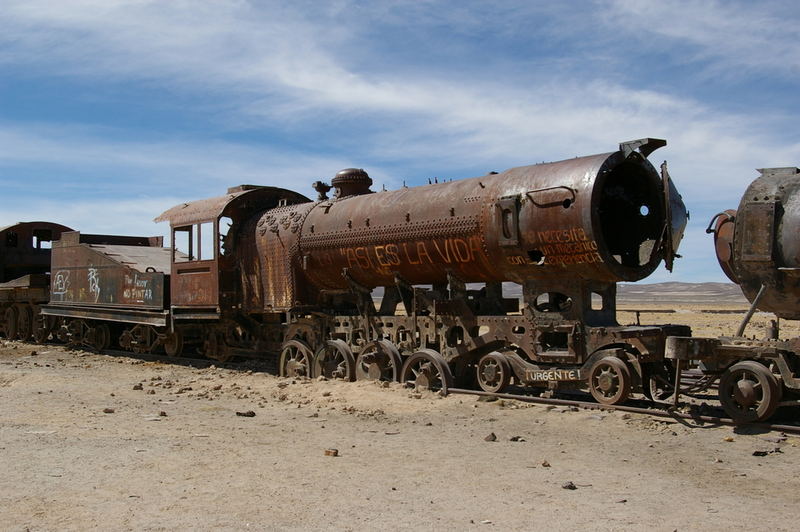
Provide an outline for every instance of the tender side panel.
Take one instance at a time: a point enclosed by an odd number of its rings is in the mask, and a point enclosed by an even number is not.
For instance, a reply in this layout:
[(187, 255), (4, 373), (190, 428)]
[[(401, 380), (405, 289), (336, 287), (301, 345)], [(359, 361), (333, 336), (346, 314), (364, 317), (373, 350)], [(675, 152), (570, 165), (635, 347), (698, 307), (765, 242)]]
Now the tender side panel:
[(114, 261), (105, 254), (86, 245), (67, 247), (56, 247), (53, 251), (53, 259), (51, 279), (51, 304), (152, 309), (164, 309), (165, 275), (160, 272), (142, 272)]

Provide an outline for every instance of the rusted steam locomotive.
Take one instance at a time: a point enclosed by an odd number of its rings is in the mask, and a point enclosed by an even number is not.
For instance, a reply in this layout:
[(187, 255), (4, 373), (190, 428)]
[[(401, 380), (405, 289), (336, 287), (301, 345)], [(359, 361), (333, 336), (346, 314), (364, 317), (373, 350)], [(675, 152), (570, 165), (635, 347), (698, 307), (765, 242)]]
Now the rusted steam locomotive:
[[(685, 225), (687, 212), (665, 169), (658, 173), (646, 157), (665, 141), (645, 139), (621, 144), (616, 152), (518, 168), (460, 181), (372, 193), (370, 177), (362, 170), (348, 169), (337, 174), (331, 185), (316, 182), (316, 202), (292, 191), (271, 187), (239, 186), (220, 197), (178, 205), (155, 219), (170, 222), (173, 246), (165, 249), (157, 239), (65, 233), (53, 246), (50, 304), (44, 306), (36, 334), (103, 348), (113, 344), (141, 353), (160, 348), (177, 357), (190, 348), (219, 361), (235, 356), (273, 357), (282, 375), (410, 381), (421, 387), (445, 390), (456, 381), (499, 392), (511, 384), (549, 388), (587, 386), (598, 402), (621, 403), (633, 392), (654, 393), (671, 381), (663, 353), (666, 336), (689, 336), (685, 326), (618, 326), (615, 316), (616, 282), (644, 279), (664, 260), (670, 268)], [(521, 287), (523, 301), (504, 295), (504, 281)], [(375, 288), (384, 291), (379, 306), (372, 300)]]
[[(407, 381), (421, 387), (445, 390), (456, 382), (499, 393), (508, 386), (587, 387), (598, 402), (620, 404), (634, 391), (653, 395), (672, 382), (663, 351), (667, 336), (689, 337), (686, 326), (619, 326), (615, 319), (616, 282), (645, 279), (662, 261), (671, 269), (688, 215), (664, 165), (659, 174), (646, 157), (666, 142), (655, 138), (622, 143), (616, 152), (521, 167), (469, 179), (372, 193), (370, 177), (361, 169), (339, 171), (330, 184), (315, 182), (316, 201), (286, 189), (245, 185), (230, 189), (225, 196), (177, 205), (155, 219), (171, 223), (172, 248), (164, 248), (158, 239), (65, 233), (53, 246), (50, 303), (43, 307), (35, 335), (104, 348), (114, 344), (140, 353), (160, 349), (176, 357), (190, 349), (222, 361), (234, 356), (272, 357), (281, 375)], [(504, 293), (504, 282), (520, 288), (523, 301)], [(379, 306), (372, 298), (382, 292)]]
[(756, 310), (771, 312), (779, 319), (800, 319), (800, 197), (800, 168), (770, 168), (759, 170), (761, 176), (753, 181), (743, 195), (737, 210), (727, 210), (718, 214), (711, 220), (707, 232), (713, 233), (716, 252), (721, 268), (733, 282), (739, 285), (752, 306), (733, 336), (716, 338), (668, 338), (668, 358), (680, 361), (699, 362), (705, 374), (719, 376), (719, 398), (726, 412), (734, 419), (743, 422), (758, 421), (768, 419), (779, 406), (800, 406), (800, 338), (780, 339), (778, 320), (773, 320), (761, 339), (744, 336), (747, 324)]

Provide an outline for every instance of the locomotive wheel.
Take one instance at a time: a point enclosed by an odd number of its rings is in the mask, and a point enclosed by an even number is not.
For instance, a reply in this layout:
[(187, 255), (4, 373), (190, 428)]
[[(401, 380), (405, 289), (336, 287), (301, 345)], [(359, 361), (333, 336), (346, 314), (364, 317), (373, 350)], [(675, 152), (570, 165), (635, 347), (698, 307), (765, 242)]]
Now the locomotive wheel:
[(17, 322), (17, 340), (26, 341), (31, 337), (33, 328), (33, 316), (32, 309), (27, 305), (21, 305), (18, 307)]
[(591, 394), (599, 403), (608, 405), (619, 404), (625, 401), (629, 396), (631, 389), (631, 378), (630, 371), (625, 363), (617, 357), (612, 356), (608, 356), (598, 360), (592, 367), (590, 371), (589, 384)]
[(83, 320), (72, 320), (67, 324), (68, 336), (68, 344), (72, 346), (77, 346), (84, 342), (85, 336), (85, 332), (86, 328), (84, 324)]
[(231, 356), (220, 349), (220, 347), (217, 333), (215, 331), (211, 331), (204, 334), (201, 350), (202, 354), (206, 357), (223, 363), (229, 360)]
[(61, 318), (61, 322), (58, 327), (56, 331), (56, 337), (60, 342), (65, 344), (69, 342), (70, 335), (69, 323), (65, 322), (63, 318)]
[(163, 343), (164, 351), (168, 356), (177, 357), (181, 356), (184, 344), (183, 333), (181, 329), (176, 328), (175, 330), (166, 334)]
[(110, 329), (108, 325), (104, 323), (99, 323), (94, 329), (94, 341), (92, 345), (96, 350), (101, 351), (108, 349), (111, 343), (111, 333)]
[(310, 377), (313, 359), (314, 357), (312, 349), (302, 340), (295, 339), (284, 342), (281, 350), (279, 366), (279, 375), (282, 377)]
[(124, 349), (131, 350), (132, 347), (133, 337), (129, 329), (125, 329), (120, 335), (119, 340), (119, 345)]
[(415, 389), (438, 390), (444, 394), (448, 393), (449, 388), (453, 386), (453, 376), (447, 363), (439, 353), (430, 349), (423, 349), (413, 354), (408, 358), (403, 366), (402, 375), (402, 382), (413, 383)]
[(511, 366), (502, 354), (495, 352), (491, 352), (480, 359), (476, 369), (478, 383), (482, 390), (489, 392), (498, 393), (505, 389), (509, 384), (511, 377)]
[(7, 339), (11, 340), (16, 339), (17, 333), (17, 322), (18, 312), (16, 308), (12, 306), (6, 309), (5, 314), (5, 335)]
[(398, 350), (391, 342), (384, 340), (378, 340), (369, 343), (364, 347), (356, 359), (355, 368), (356, 376), (357, 380), (365, 380), (388, 381), (395, 382), (399, 380), (402, 368), (402, 360)]
[(726, 413), (735, 421), (741, 423), (761, 421), (766, 420), (775, 412), (781, 399), (781, 387), (774, 374), (763, 365), (754, 361), (747, 360), (734, 364), (723, 373), (719, 383), (719, 399)]
[(646, 385), (644, 388), (645, 395), (654, 402), (658, 403), (671, 404), (674, 393), (675, 377), (675, 370), (670, 363), (665, 362), (661, 364), (655, 364), (649, 365), (646, 369)]
[(53, 329), (53, 318), (37, 313), (34, 318), (33, 331), (33, 336), (34, 342), (41, 344), (46, 342), (48, 340)]
[(313, 367), (312, 376), (316, 377), (323, 376), (329, 379), (342, 379), (347, 381), (351, 381), (355, 380), (355, 362), (351, 350), (343, 340), (329, 340), (318, 350), (313, 359)]

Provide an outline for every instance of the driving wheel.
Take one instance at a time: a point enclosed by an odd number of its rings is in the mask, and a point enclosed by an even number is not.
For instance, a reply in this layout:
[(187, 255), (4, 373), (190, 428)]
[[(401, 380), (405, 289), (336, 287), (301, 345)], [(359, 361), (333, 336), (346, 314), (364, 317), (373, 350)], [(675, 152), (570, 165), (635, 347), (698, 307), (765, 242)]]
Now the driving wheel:
[(414, 384), (415, 389), (430, 390), (434, 391), (439, 390), (444, 394), (448, 393), (449, 388), (453, 386), (453, 376), (448, 365), (442, 356), (438, 353), (430, 349), (423, 349), (409, 356), (404, 365), (402, 372), (402, 381)]
[(329, 379), (340, 379), (348, 381), (355, 381), (355, 361), (351, 351), (345, 342), (341, 340), (328, 340), (317, 352), (314, 356), (312, 376), (323, 376)]
[(281, 350), (279, 366), (279, 373), (281, 377), (310, 377), (313, 358), (313, 352), (309, 345), (301, 340), (294, 339), (284, 342)]
[(402, 368), (402, 361), (398, 350), (391, 342), (384, 340), (379, 340), (367, 343), (357, 357), (355, 367), (357, 380), (399, 381)]

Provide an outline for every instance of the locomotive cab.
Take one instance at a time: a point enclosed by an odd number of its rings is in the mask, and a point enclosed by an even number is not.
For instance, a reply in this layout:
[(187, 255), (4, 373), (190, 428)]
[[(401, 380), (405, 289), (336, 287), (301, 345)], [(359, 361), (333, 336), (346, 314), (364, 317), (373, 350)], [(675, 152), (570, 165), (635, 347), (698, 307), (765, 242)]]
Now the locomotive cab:
[(247, 185), (229, 188), (227, 195), (179, 205), (168, 210), (155, 219), (156, 222), (170, 221), (172, 240), (172, 310), (176, 319), (191, 318), (218, 319), (224, 309), (235, 306), (236, 294), (240, 290), (238, 275), (237, 244), (242, 226), (253, 216), (278, 205), (310, 201), (304, 196), (281, 188)]

